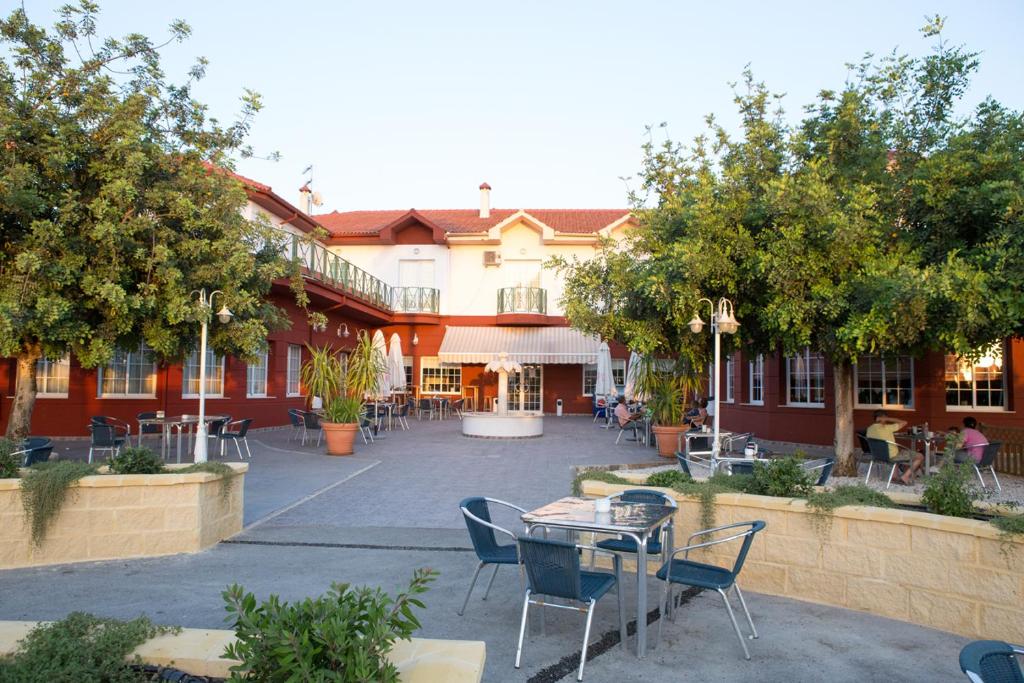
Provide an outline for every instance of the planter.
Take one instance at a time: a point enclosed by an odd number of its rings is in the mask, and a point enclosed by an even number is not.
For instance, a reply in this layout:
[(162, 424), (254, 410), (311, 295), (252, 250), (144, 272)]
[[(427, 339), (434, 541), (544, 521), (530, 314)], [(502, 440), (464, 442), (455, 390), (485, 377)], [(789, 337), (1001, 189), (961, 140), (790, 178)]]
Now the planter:
[(684, 426), (670, 426), (652, 425), (651, 430), (655, 436), (657, 441), (657, 449), (660, 456), (667, 458), (673, 458), (675, 453), (678, 449), (679, 435), (685, 432), (687, 428)]
[(358, 423), (341, 423), (321, 422), (326, 444), (326, 453), (329, 455), (348, 455), (353, 453), (354, 441), (359, 428)]

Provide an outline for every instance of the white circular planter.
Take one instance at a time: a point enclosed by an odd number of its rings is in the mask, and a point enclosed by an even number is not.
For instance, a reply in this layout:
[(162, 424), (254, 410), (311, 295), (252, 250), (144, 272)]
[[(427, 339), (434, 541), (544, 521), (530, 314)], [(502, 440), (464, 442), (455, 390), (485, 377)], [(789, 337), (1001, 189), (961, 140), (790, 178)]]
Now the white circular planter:
[(516, 411), (503, 415), (487, 412), (468, 412), (463, 414), (462, 425), (462, 432), (464, 436), (483, 438), (497, 438), (510, 439), (539, 437), (543, 435), (543, 413), (538, 411), (528, 411), (520, 412)]

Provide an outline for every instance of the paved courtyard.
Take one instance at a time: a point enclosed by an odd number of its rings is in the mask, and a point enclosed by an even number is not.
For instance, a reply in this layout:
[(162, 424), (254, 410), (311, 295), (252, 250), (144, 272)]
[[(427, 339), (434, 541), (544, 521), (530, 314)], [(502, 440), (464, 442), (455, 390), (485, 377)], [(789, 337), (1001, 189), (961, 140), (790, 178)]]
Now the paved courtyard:
[[(320, 449), (291, 442), (285, 429), (251, 433), (254, 458), (245, 485), (245, 529), (241, 535), (199, 554), (140, 560), (80, 564), (0, 572), (0, 619), (55, 619), (77, 609), (123, 618), (145, 613), (159, 622), (192, 627), (225, 628), (221, 591), (235, 582), (263, 597), (274, 591), (290, 601), (323, 592), (334, 581), (378, 585), (390, 591), (401, 588), (416, 567), (430, 566), (441, 573), (425, 597), (422, 636), (487, 641), (486, 681), (573, 681), (584, 621), (576, 614), (550, 609), (543, 637), (535, 618), (519, 672), (512, 668), (521, 602), (516, 574), (505, 567), (486, 603), (479, 584), (463, 618), (456, 615), (476, 562), (457, 505), (465, 495), (488, 495), (529, 509), (569, 494), (572, 465), (656, 462), (655, 451), (626, 442), (614, 445), (615, 432), (599, 429), (586, 417), (545, 418), (545, 437), (519, 442), (462, 438), (457, 420), (412, 422), (410, 432), (391, 432), (372, 446), (358, 445), (354, 457), (326, 457)], [(965, 638), (855, 612), (755, 594), (747, 596), (761, 639), (751, 642), (752, 661), (745, 662), (717, 594), (687, 595), (677, 622), (665, 624), (666, 639), (641, 662), (617, 645), (615, 599), (605, 599), (596, 609), (586, 680), (859, 681), (962, 681), (956, 658)], [(81, 442), (58, 443), (60, 457), (81, 457)], [(634, 582), (626, 580), (626, 605), (635, 605)], [(515, 527), (514, 517), (496, 519), (497, 523)], [(649, 590), (652, 619), (657, 585)], [(652, 622), (649, 640), (654, 643), (659, 622)]]

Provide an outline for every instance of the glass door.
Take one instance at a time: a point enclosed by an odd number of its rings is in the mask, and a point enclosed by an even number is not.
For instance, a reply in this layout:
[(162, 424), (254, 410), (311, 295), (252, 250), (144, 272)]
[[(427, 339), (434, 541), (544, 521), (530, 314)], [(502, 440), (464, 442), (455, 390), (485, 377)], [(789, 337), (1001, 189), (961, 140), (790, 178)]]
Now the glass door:
[[(543, 365), (523, 365), (523, 372), (525, 376), (523, 404), (525, 410), (538, 411), (542, 410), (542, 385)], [(520, 373), (509, 373), (509, 409), (514, 410), (519, 410), (520, 394)]]

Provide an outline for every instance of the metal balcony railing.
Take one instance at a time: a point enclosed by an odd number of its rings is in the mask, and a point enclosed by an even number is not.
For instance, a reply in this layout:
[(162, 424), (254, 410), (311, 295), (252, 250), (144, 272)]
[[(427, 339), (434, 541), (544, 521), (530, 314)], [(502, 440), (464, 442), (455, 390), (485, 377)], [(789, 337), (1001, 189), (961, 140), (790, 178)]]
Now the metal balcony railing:
[(531, 287), (507, 287), (498, 290), (497, 305), (498, 314), (509, 313), (539, 314), (547, 315), (546, 289)]
[(322, 245), (305, 238), (281, 230), (284, 241), (282, 248), (286, 256), (300, 263), (312, 278), (355, 296), (386, 310), (393, 310), (392, 301), (392, 288), (383, 281), (373, 276), (330, 251)]
[(437, 314), (439, 310), (439, 290), (435, 288), (423, 287), (392, 287), (392, 304), (394, 311), (412, 313), (430, 313)]

